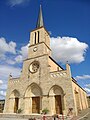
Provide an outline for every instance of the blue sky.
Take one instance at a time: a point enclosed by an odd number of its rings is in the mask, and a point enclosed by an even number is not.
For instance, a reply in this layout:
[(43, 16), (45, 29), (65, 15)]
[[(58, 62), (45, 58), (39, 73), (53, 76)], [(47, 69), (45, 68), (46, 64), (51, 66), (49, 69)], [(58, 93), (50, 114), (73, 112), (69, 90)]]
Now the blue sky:
[(62, 66), (65, 68), (65, 64), (67, 60), (71, 64), (72, 75), (83, 88), (90, 94), (90, 71), (89, 67), (90, 63), (90, 14), (90, 1), (88, 0), (0, 0), (0, 99), (4, 99), (7, 86), (8, 77), (10, 73), (15, 77), (20, 75), (20, 73), (22, 66), (22, 60), (27, 58), (27, 49), (29, 41), (30, 31), (31, 31), (36, 28), (36, 23), (38, 15), (39, 9), (40, 4), (42, 4), (44, 23), (45, 28), (50, 32), (51, 36), (51, 41), (52, 55), (55, 60)]

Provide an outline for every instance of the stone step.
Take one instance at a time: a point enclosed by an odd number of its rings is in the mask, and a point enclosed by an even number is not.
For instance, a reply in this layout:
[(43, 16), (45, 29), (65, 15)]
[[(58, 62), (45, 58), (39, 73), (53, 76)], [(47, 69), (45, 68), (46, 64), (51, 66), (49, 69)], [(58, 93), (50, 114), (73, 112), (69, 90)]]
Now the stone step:
[[(29, 115), (15, 114), (0, 114), (0, 120), (30, 120), (31, 119), (32, 120), (33, 117), (33, 120), (34, 120), (35, 117), (35, 120), (55, 120), (53, 119), (55, 118), (49, 115), (44, 115), (46, 117), (43, 117), (43, 115), (31, 114), (33, 115)], [(62, 116), (63, 115), (59, 116), (59, 119), (57, 118), (54, 119), (56, 120), (71, 120), (71, 118), (70, 117)], [(46, 119), (44, 119), (44, 118), (45, 118)]]
[(29, 119), (17, 118), (0, 118), (0, 120), (27, 120)]

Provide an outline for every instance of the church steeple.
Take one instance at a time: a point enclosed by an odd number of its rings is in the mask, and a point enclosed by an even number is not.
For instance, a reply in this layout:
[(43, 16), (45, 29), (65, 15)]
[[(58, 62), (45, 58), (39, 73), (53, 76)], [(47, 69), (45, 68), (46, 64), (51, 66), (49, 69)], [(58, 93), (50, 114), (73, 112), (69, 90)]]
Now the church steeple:
[(35, 58), (39, 56), (39, 57), (43, 55), (47, 55), (46, 54), (50, 56), (51, 56), (50, 41), (50, 37), (48, 32), (44, 27), (44, 25), (43, 18), (41, 4), (40, 7), (39, 14), (37, 22), (36, 27), (32, 32), (31, 30), (30, 37), (30, 45), (28, 51), (28, 58), (32, 58), (35, 57)]
[(40, 4), (40, 7), (39, 14), (37, 22), (36, 27), (37, 28), (44, 26), (42, 13), (42, 8)]

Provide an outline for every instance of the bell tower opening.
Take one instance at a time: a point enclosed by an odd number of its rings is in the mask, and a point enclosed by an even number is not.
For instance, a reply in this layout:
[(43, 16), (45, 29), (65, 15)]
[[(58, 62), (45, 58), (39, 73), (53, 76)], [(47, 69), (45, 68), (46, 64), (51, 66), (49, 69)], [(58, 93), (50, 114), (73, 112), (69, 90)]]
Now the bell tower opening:
[(39, 42), (39, 30), (38, 32), (38, 44)]
[(36, 31), (35, 33), (35, 45), (36, 43)]
[(38, 44), (39, 42), (39, 31), (38, 31), (36, 32), (35, 33), (35, 42), (33, 43)]

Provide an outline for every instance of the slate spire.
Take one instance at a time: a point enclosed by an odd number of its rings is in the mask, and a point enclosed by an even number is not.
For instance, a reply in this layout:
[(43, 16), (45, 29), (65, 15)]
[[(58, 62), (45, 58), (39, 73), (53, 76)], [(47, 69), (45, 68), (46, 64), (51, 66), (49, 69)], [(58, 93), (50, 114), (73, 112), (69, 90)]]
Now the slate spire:
[(39, 14), (37, 22), (36, 27), (37, 28), (44, 26), (42, 13), (42, 8), (40, 4), (40, 7)]

